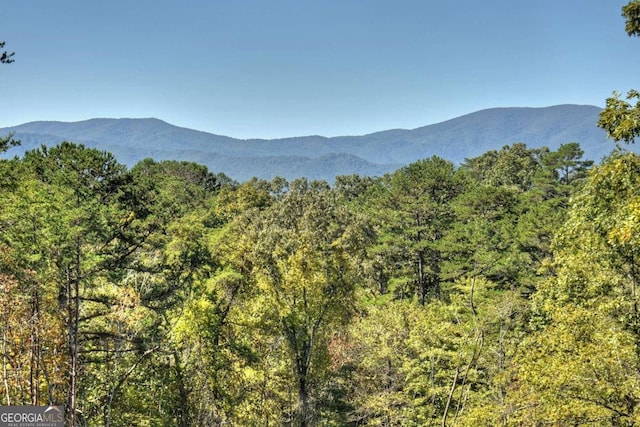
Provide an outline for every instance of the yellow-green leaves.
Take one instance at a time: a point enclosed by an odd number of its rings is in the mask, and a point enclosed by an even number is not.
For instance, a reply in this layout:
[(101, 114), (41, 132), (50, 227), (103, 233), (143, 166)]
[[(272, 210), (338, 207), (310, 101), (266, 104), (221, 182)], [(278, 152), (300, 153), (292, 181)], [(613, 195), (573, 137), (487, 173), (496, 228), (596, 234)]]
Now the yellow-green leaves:
[[(617, 142), (622, 140), (626, 143), (633, 143), (635, 139), (640, 135), (640, 93), (635, 90), (630, 90), (627, 95), (625, 100), (621, 98), (619, 93), (614, 92), (613, 96), (607, 99), (605, 108), (600, 114), (598, 126), (607, 131), (608, 135)], [(632, 104), (634, 99), (638, 101)]]
[(626, 31), (629, 36), (640, 36), (640, 1), (636, 0), (632, 0), (626, 5), (622, 9), (622, 14), (626, 21), (625, 28)]
[(637, 214), (640, 172), (640, 157), (631, 154), (614, 157), (593, 171), (585, 185), (574, 197), (567, 221), (554, 242), (554, 269), (557, 275), (545, 281), (534, 296), (535, 307), (542, 320), (536, 333), (527, 339), (518, 359), (515, 387), (508, 397), (514, 412), (509, 416), (514, 425), (532, 425), (541, 420), (566, 425), (589, 422), (605, 425), (632, 425), (638, 421), (638, 405), (640, 401), (640, 378), (638, 374), (638, 346), (640, 338), (638, 303), (637, 234), (640, 218)]
[(235, 261), (256, 288), (254, 300), (262, 303), (258, 306), (252, 305), (254, 311), (260, 315), (264, 346), (286, 350), (289, 374), (282, 378), (283, 373), (276, 371), (271, 373), (289, 382), (296, 395), (281, 402), (300, 426), (307, 425), (318, 415), (315, 408), (329, 374), (328, 346), (332, 336), (345, 322), (354, 305), (354, 291), (361, 264), (358, 260), (362, 254), (367, 235), (355, 216), (337, 203), (336, 194), (320, 183), (310, 183), (303, 180), (291, 183), (290, 190), (278, 196), (274, 203), (262, 210), (248, 210), (239, 221), (242, 226), (236, 249)]

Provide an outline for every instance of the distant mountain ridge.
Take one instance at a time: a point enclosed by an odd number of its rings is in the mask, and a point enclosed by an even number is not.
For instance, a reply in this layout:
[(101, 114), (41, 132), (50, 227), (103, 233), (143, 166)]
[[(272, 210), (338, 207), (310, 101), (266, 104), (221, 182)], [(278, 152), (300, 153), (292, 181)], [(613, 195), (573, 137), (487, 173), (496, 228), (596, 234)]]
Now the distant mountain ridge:
[(357, 173), (361, 175), (378, 176), (420, 159), (437, 155), (455, 163), (516, 142), (524, 142), (530, 147), (547, 146), (554, 149), (567, 142), (578, 142), (585, 151), (585, 157), (597, 161), (611, 152), (614, 145), (596, 125), (601, 108), (587, 105), (559, 105), (545, 108), (496, 108), (479, 111), (439, 123), (410, 130), (393, 129), (360, 136), (346, 136), (334, 137), (310, 136), (279, 139), (239, 139), (175, 126), (155, 118), (137, 119), (94, 119), (78, 122), (59, 122), (41, 121), (0, 129), (0, 136), (13, 132), (22, 145), (9, 151), (8, 155), (18, 155), (42, 145), (52, 146), (66, 140), (113, 153), (120, 162), (130, 166), (147, 157), (159, 160), (187, 160), (206, 165), (213, 173), (222, 172), (240, 182), (255, 177), (269, 179), (279, 175), (289, 179), (304, 176), (313, 179), (323, 179), (332, 182), (335, 176)]

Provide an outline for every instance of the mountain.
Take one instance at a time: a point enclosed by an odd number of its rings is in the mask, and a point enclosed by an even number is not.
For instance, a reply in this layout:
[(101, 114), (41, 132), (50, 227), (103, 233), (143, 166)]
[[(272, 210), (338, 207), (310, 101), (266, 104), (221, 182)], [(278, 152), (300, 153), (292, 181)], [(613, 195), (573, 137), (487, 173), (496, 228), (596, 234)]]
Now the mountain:
[(585, 151), (585, 158), (599, 161), (611, 151), (614, 145), (596, 125), (601, 108), (593, 106), (573, 105), (560, 105), (543, 108), (498, 108), (483, 110), (435, 124), (410, 130), (401, 129), (387, 130), (366, 135), (333, 137), (311, 136), (269, 140), (259, 139), (244, 140), (178, 127), (157, 119), (94, 119), (73, 123), (41, 121), (0, 129), (0, 136), (13, 132), (16, 138), (21, 140), (21, 146), (10, 150), (7, 155), (18, 155), (43, 144), (51, 146), (67, 140), (113, 153), (120, 162), (130, 166), (147, 157), (159, 160), (187, 160), (206, 165), (213, 172), (222, 172), (239, 181), (255, 177), (270, 179), (276, 175), (291, 179), (302, 176), (332, 181), (336, 175), (357, 174), (378, 176), (419, 159), (436, 155), (457, 163), (491, 150), (517, 142), (524, 142), (530, 147), (548, 146), (552, 150), (567, 142), (578, 142)]

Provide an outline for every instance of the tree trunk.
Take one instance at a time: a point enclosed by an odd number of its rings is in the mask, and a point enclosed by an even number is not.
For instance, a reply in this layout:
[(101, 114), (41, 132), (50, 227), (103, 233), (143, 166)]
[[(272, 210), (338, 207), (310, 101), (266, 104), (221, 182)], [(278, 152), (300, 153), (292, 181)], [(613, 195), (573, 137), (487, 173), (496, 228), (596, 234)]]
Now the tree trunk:
[(419, 288), (419, 292), (420, 304), (424, 306), (426, 302), (427, 287), (424, 270), (424, 255), (422, 251), (418, 251), (418, 272)]
[(39, 295), (36, 288), (32, 293), (31, 302), (31, 318), (30, 331), (31, 337), (30, 356), (30, 378), (31, 400), (31, 405), (40, 405), (40, 372), (41, 356), (40, 333), (40, 318)]
[(77, 423), (77, 400), (79, 365), (79, 339), (78, 335), (79, 327), (79, 295), (81, 271), (81, 242), (79, 237), (76, 240), (74, 267), (67, 271), (66, 290), (67, 298), (68, 343), (70, 358), (69, 389), (68, 406), (69, 427), (76, 427)]
[(451, 404), (452, 400), (457, 384), (460, 372), (458, 367), (456, 367), (455, 375), (453, 379), (451, 387), (446, 403), (442, 420), (442, 427), (446, 427), (448, 414)]
[(178, 354), (174, 351), (173, 355), (174, 361), (174, 365), (179, 393), (179, 405), (176, 412), (177, 414), (177, 427), (190, 427), (189, 406), (189, 392), (186, 387), (184, 381), (184, 376), (181, 367), (181, 361)]
[(78, 364), (78, 311), (79, 296), (78, 298), (79, 285), (77, 280), (67, 281), (67, 291), (68, 299), (67, 303), (68, 327), (68, 343), (70, 358), (69, 387), (68, 407), (69, 427), (76, 427), (77, 419), (76, 420), (77, 400)]
[(306, 427), (310, 424), (308, 422), (309, 414), (309, 406), (308, 395), (307, 380), (306, 376), (299, 376), (298, 402), (298, 427)]
[(295, 367), (295, 371), (298, 389), (298, 400), (295, 412), (296, 423), (297, 427), (308, 427), (310, 416), (309, 400), (308, 379), (309, 370), (311, 359), (311, 353), (313, 345), (313, 330), (303, 338), (299, 337), (295, 326), (291, 325), (284, 318), (282, 321), (285, 333), (294, 357)]

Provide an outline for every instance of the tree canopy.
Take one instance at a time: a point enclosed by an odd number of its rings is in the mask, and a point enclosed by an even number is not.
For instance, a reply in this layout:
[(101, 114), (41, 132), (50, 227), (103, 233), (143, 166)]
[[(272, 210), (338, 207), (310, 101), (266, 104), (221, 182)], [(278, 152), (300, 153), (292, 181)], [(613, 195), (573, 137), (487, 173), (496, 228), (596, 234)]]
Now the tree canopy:
[[(601, 113), (598, 125), (605, 130), (612, 139), (617, 142), (622, 141), (626, 143), (633, 143), (640, 134), (640, 94), (637, 90), (631, 89), (623, 98), (620, 93), (614, 92), (613, 96), (606, 100), (606, 107)], [(626, 21), (625, 30), (629, 36), (640, 36), (640, 1), (633, 0), (622, 8), (622, 15)]]
[[(569, 195), (591, 182), (586, 173), (591, 166), (576, 143), (564, 145), (558, 151), (531, 149), (520, 143), (473, 159), (461, 168), (439, 157), (420, 160), (381, 178), (340, 177), (333, 187), (322, 181), (251, 180), (239, 185), (194, 163), (145, 159), (129, 170), (108, 153), (67, 142), (30, 151), (24, 157), (0, 161), (0, 192), (5, 205), (0, 215), (0, 315), (2, 319), (3, 405), (64, 403), (69, 425), (251, 425), (334, 426), (491, 424), (510, 419), (511, 390), (523, 377), (514, 373), (529, 362), (519, 355), (518, 344), (528, 335), (533, 347), (537, 342), (528, 322), (533, 301), (542, 301), (549, 274), (539, 273), (559, 250), (551, 248), (551, 238), (565, 221)], [(632, 214), (620, 212), (621, 222)]]
[[(5, 406), (58, 404), (65, 406), (69, 426), (353, 426), (492, 426), (593, 425), (632, 426), (640, 423), (640, 155), (615, 151), (599, 165), (585, 159), (578, 142), (567, 142), (555, 150), (515, 143), (473, 158), (459, 166), (439, 157), (422, 159), (381, 177), (340, 176), (333, 186), (323, 181), (272, 179), (237, 183), (196, 163), (146, 159), (129, 169), (109, 153), (70, 142), (28, 151), (22, 158), (0, 159), (0, 361), (0, 403)], [(612, 105), (603, 111), (600, 124), (617, 140), (630, 142), (638, 136), (637, 107)], [(623, 9), (629, 35), (638, 35), (639, 1), (632, 1)], [(11, 146), (11, 137), (0, 141), (0, 150)]]

